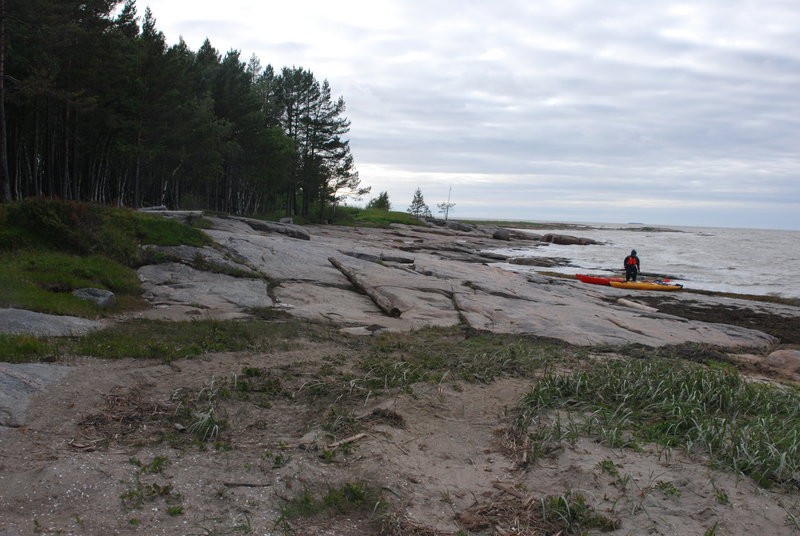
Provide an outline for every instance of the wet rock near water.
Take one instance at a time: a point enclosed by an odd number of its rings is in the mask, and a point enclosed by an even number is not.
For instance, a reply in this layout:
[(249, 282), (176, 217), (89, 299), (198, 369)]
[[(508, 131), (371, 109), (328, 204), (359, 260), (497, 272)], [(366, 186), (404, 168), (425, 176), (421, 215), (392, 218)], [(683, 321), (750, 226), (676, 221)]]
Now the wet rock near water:
[(561, 245), (589, 245), (598, 244), (599, 242), (591, 239), (569, 235), (553, 234), (546, 234), (540, 237), (540, 241), (550, 243)]
[(553, 257), (514, 257), (508, 259), (507, 262), (511, 264), (526, 266), (549, 267), (562, 266), (566, 266), (570, 264), (570, 260), (565, 258)]

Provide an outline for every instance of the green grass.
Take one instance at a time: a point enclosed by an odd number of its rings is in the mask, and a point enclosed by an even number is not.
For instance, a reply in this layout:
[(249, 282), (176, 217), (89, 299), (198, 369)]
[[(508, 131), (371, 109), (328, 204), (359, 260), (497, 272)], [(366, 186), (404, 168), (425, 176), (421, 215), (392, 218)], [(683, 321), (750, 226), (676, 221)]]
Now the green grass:
[(308, 518), (320, 515), (324, 513), (333, 514), (351, 514), (372, 515), (382, 512), (386, 506), (377, 490), (368, 483), (360, 482), (349, 482), (338, 488), (328, 488), (327, 492), (321, 496), (315, 496), (310, 490), (304, 490), (286, 501), (277, 524), (284, 524), (292, 519)]
[(142, 244), (202, 246), (211, 243), (210, 239), (199, 230), (179, 222), (155, 215), (141, 213), (126, 209), (75, 202), (31, 198), (0, 206), (0, 250), (29, 249), (50, 249), (76, 255), (101, 255), (127, 265), (135, 265), (138, 255), (138, 246)]
[[(680, 361), (654, 358), (646, 361), (637, 359), (617, 361), (582, 372), (567, 374), (551, 374), (537, 383), (524, 400), (516, 426), (531, 439), (534, 456), (546, 454), (559, 441), (573, 441), (579, 434), (595, 437), (612, 447), (641, 448), (642, 444), (651, 443), (667, 448), (680, 448), (709, 457), (717, 464), (749, 476), (763, 486), (779, 485), (794, 490), (800, 489), (800, 395), (797, 391), (749, 382), (736, 371), (726, 370), (720, 371)], [(557, 411), (555, 420), (542, 417), (551, 410)]]
[(411, 225), (425, 225), (424, 223), (406, 212), (390, 211), (378, 209), (363, 209), (355, 207), (338, 207), (334, 223), (338, 225), (377, 227), (384, 228), (393, 223)]
[(589, 529), (598, 529), (603, 532), (608, 532), (620, 528), (620, 523), (598, 513), (586, 503), (586, 499), (582, 494), (571, 491), (559, 496), (548, 496), (541, 499), (540, 504), (543, 519), (547, 522), (555, 524), (560, 529), (559, 533), (574, 535), (588, 534)]
[(77, 288), (91, 287), (109, 290), (116, 294), (118, 302), (111, 312), (139, 303), (140, 286), (136, 271), (105, 257), (95, 255), (83, 257), (45, 250), (24, 249), (5, 253), (0, 259), (0, 307), (19, 307), (38, 312), (54, 314), (68, 314), (89, 317), (95, 316), (101, 312), (95, 304), (72, 296), (71, 292)]
[(173, 322), (153, 320), (134, 320), (116, 324), (111, 328), (92, 332), (79, 338), (51, 338), (26, 335), (0, 335), (0, 360), (10, 362), (23, 362), (74, 355), (83, 355), (104, 358), (133, 358), (158, 359), (165, 363), (182, 358), (191, 358), (205, 353), (227, 351), (268, 351), (280, 346), (281, 341), (293, 340), (309, 330), (303, 322), (287, 322), (265, 323), (257, 320), (235, 321), (221, 321), (201, 320), (185, 322)]
[(389, 390), (413, 393), (413, 386), (420, 383), (449, 384), (457, 388), (460, 381), (488, 383), (500, 377), (530, 377), (555, 363), (581, 363), (589, 350), (554, 341), (546, 341), (517, 336), (489, 334), (466, 338), (461, 328), (428, 328), (411, 333), (386, 333), (363, 339), (348, 341), (353, 351), (350, 360), (355, 366), (346, 372), (337, 372), (329, 367), (320, 371), (317, 377), (305, 383), (299, 393), (312, 398), (343, 397), (364, 399)]
[(71, 291), (83, 287), (101, 288), (115, 292), (118, 303), (111, 312), (141, 307), (140, 286), (134, 269), (144, 260), (140, 246), (145, 244), (202, 246), (211, 243), (210, 239), (197, 229), (169, 219), (124, 209), (74, 202), (37, 199), (28, 199), (0, 206), (0, 307), (19, 307), (39, 312), (92, 317), (101, 313), (94, 304), (71, 296)]

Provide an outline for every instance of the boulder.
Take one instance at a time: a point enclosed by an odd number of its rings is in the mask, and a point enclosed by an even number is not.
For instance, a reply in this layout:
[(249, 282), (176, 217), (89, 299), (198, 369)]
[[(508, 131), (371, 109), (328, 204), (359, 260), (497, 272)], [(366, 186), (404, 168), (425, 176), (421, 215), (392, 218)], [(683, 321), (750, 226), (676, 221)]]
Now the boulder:
[(446, 223), (446, 227), (457, 231), (466, 232), (472, 232), (477, 228), (473, 225), (463, 223), (456, 221), (451, 220)]
[(339, 252), (344, 255), (374, 263), (378, 263), (382, 261), (381, 256), (363, 252), (343, 251)]
[(492, 238), (498, 240), (507, 241), (511, 241), (511, 234), (509, 230), (505, 229), (498, 229), (493, 233)]
[(479, 256), (486, 259), (498, 261), (503, 262), (508, 262), (509, 256), (504, 254), (490, 251), (479, 251)]
[(107, 308), (111, 307), (115, 304), (116, 300), (115, 294), (111, 291), (95, 288), (81, 288), (73, 291), (72, 295), (78, 298), (93, 302), (100, 308)]
[(105, 327), (105, 323), (77, 317), (45, 314), (21, 309), (0, 309), (0, 333), (7, 334), (28, 334), (36, 336), (72, 336), (83, 335), (91, 331)]
[(561, 245), (585, 245), (598, 244), (598, 242), (594, 240), (575, 236), (548, 233), (540, 237), (540, 241), (550, 243)]
[[(570, 280), (518, 272), (490, 263), (478, 253), (493, 247), (488, 230), (468, 234), (438, 227), (435, 233), (426, 228), (395, 226), (389, 229), (356, 229), (331, 226), (309, 226), (315, 240), (294, 240), (282, 233), (205, 231), (218, 242), (255, 270), (280, 283), (271, 291), (276, 305), (299, 317), (332, 322), (344, 328), (357, 328), (378, 324), (393, 332), (429, 326), (451, 326), (463, 324), (477, 331), (526, 334), (556, 338), (578, 345), (637, 343), (652, 346), (697, 342), (720, 346), (764, 349), (777, 343), (776, 339), (758, 331), (733, 326), (700, 322), (609, 302), (616, 289), (592, 288)], [(389, 257), (413, 247), (413, 263), (393, 264), (385, 262)], [(166, 280), (160, 287), (166, 292), (183, 291)], [(186, 274), (176, 272), (171, 278), (173, 283), (186, 282)], [(200, 296), (199, 286), (186, 295)]]
[(138, 274), (144, 290), (144, 297), (154, 305), (161, 307), (176, 306), (189, 306), (195, 309), (211, 311), (216, 314), (242, 311), (253, 308), (273, 307), (273, 302), (268, 293), (267, 282), (263, 279), (234, 277), (223, 274), (201, 271), (179, 263), (158, 264), (139, 267)]
[(509, 234), (511, 239), (518, 240), (522, 240), (541, 241), (541, 235), (521, 230), (512, 229), (508, 229)]
[(768, 355), (764, 362), (769, 366), (781, 372), (796, 381), (800, 379), (800, 350), (795, 350), (785, 349), (773, 352)]
[(527, 266), (549, 267), (558, 266), (564, 266), (569, 264), (569, 259), (562, 258), (540, 257), (516, 257), (508, 260), (507, 262), (511, 264)]

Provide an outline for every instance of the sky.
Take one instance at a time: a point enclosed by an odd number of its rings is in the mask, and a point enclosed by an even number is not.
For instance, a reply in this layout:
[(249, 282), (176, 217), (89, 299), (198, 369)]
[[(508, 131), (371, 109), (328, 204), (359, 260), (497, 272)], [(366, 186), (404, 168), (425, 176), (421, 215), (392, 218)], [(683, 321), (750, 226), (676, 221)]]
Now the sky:
[(349, 141), (362, 184), (373, 189), (357, 206), (386, 191), (393, 210), (406, 211), (418, 187), (435, 216), (450, 195), (450, 218), (622, 223), (800, 230), (800, 3), (796, 0), (602, 0), (294, 0), (286, 3), (255, 0), (136, 0), (140, 16), (148, 6), (171, 46), (182, 37), (191, 50), (198, 50), (206, 38), (222, 54), (236, 49), (245, 63), (255, 54), (263, 66), (306, 68), (330, 84), (334, 97), (343, 96), (350, 125)]

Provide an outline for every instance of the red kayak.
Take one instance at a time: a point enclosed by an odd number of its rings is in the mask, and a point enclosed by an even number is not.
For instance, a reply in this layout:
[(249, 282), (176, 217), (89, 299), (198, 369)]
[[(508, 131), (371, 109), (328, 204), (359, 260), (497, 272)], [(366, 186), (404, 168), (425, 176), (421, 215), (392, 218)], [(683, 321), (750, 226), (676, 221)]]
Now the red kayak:
[(592, 284), (609, 286), (612, 281), (617, 282), (623, 282), (624, 280), (620, 278), (610, 278), (594, 276), (587, 275), (581, 274), (576, 274), (576, 278), (581, 281), (585, 283)]

